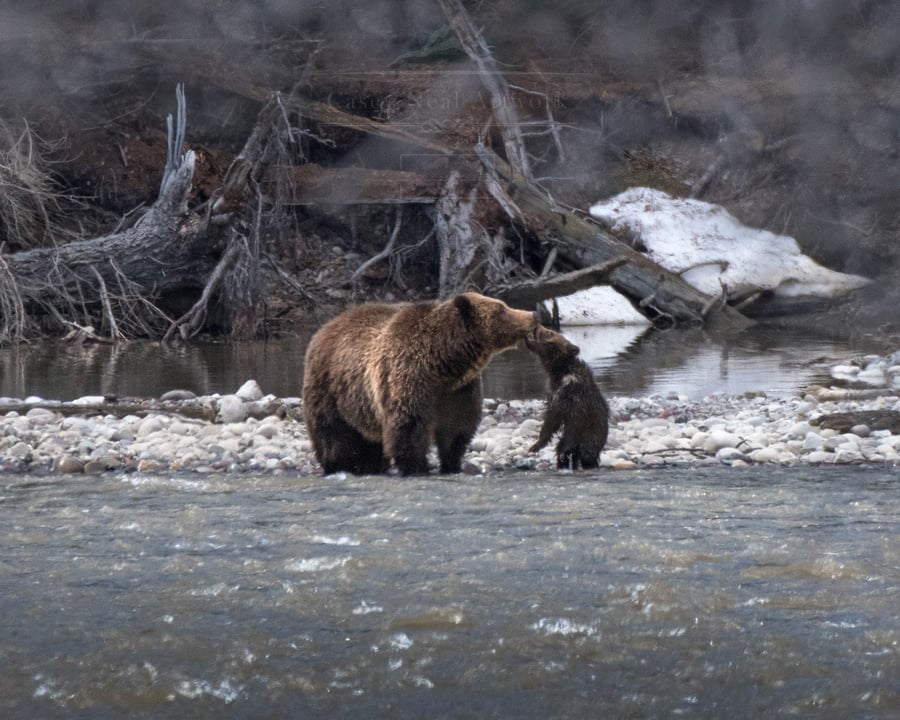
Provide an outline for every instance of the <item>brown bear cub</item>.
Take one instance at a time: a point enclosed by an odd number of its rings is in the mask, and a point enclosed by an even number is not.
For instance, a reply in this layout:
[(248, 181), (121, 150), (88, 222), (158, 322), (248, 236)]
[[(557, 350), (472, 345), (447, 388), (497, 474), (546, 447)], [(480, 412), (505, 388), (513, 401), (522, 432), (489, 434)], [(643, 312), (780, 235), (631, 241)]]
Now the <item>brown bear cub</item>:
[(460, 472), (463, 456), (481, 420), (481, 372), (493, 354), (513, 346), (537, 325), (533, 312), (510, 309), (505, 303), (476, 293), (465, 293), (443, 302), (368, 303), (347, 310), (320, 328), (310, 341), (305, 358), (303, 397), (308, 431), (319, 463), (327, 475), (343, 470), (356, 474), (387, 473), (392, 460), (402, 475), (428, 474), (427, 452), (436, 443), (442, 473)]
[(608, 438), (609, 412), (607, 404), (597, 385), (590, 367), (578, 358), (579, 348), (557, 332), (538, 326), (526, 336), (526, 346), (538, 356), (548, 376), (550, 394), (538, 439), (528, 451), (536, 452), (546, 446), (554, 434), (562, 428), (562, 433), (556, 448), (557, 466), (576, 470), (580, 466), (586, 469), (598, 467), (600, 454)]

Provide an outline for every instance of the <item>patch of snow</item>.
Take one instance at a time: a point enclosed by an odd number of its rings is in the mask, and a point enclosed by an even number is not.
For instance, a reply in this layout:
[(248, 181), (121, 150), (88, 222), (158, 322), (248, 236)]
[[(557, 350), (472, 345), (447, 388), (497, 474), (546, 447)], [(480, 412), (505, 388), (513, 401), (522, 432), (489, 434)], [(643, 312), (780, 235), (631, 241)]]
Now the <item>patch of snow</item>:
[[(627, 230), (640, 237), (651, 259), (674, 272), (683, 274), (684, 279), (703, 292), (717, 296), (721, 291), (720, 281), (729, 289), (751, 286), (769, 289), (782, 296), (804, 296), (835, 297), (867, 284), (869, 280), (864, 277), (832, 271), (803, 254), (794, 238), (745, 226), (721, 206), (693, 199), (679, 199), (654, 189), (636, 187), (590, 207), (590, 214), (606, 223), (614, 230)], [(687, 271), (683, 271), (702, 263), (707, 263)], [(723, 270), (719, 263), (728, 264)]]
[[(868, 278), (834, 271), (820, 265), (803, 253), (794, 238), (743, 225), (723, 207), (699, 200), (674, 198), (659, 190), (636, 187), (591, 206), (590, 214), (606, 223), (614, 231), (627, 231), (641, 240), (650, 259), (673, 272), (682, 274), (683, 279), (702, 292), (716, 296), (721, 294), (723, 284), (729, 293), (748, 287), (769, 290), (780, 296), (836, 297), (869, 283)], [(558, 300), (561, 325), (618, 324), (646, 325), (648, 321), (610, 287), (595, 287)]]

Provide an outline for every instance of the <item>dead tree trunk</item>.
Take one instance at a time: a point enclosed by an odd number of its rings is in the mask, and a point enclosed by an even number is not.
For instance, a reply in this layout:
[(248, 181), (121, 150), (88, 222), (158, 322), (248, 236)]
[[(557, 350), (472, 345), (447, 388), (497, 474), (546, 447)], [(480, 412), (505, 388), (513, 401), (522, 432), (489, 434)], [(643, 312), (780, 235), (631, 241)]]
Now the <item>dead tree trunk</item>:
[(479, 237), (484, 231), (473, 222), (473, 217), (476, 200), (476, 189), (472, 188), (466, 196), (459, 186), (459, 173), (453, 169), (450, 174), (440, 197), (435, 204), (435, 230), (439, 251), (439, 272), (438, 297), (442, 299), (464, 290), (471, 273), (481, 241)]
[(512, 101), (508, 84), (500, 72), (484, 38), (459, 0), (438, 0), (438, 3), (465, 51), (478, 67), (482, 82), (490, 94), (493, 114), (503, 140), (505, 153), (509, 162), (516, 172), (530, 179), (531, 175), (530, 166), (515, 106)]
[(54, 248), (42, 248), (0, 257), (0, 293), (5, 298), (15, 298), (23, 311), (18, 326), (6, 328), (12, 339), (28, 336), (30, 327), (48, 322), (59, 325), (100, 323), (105, 325), (110, 336), (158, 335), (158, 330), (169, 322), (165, 314), (154, 301), (167, 293), (201, 287), (222, 249), (215, 237), (210, 237), (206, 222), (187, 213), (187, 200), (193, 176), (195, 159), (192, 151), (181, 154), (185, 118), (183, 93), (179, 87), (178, 127), (173, 136), (170, 117), (168, 158), (157, 201), (132, 227), (94, 239), (73, 242)]
[[(221, 195), (204, 215), (189, 211), (187, 202), (194, 174), (194, 152), (181, 153), (185, 126), (184, 97), (180, 87), (177, 129), (173, 129), (170, 115), (168, 158), (157, 201), (132, 227), (98, 238), (0, 256), (0, 306), (4, 311), (4, 324), (0, 329), (0, 339), (21, 339), (47, 327), (66, 328), (72, 325), (103, 325), (103, 333), (113, 337), (170, 337), (176, 332), (187, 338), (200, 330), (212, 297), (221, 294), (252, 307), (261, 295), (259, 232), (260, 202), (259, 181), (273, 153), (270, 143), (277, 142), (277, 97), (262, 109), (253, 134), (229, 170)], [(174, 320), (162, 308), (168, 296), (200, 296), (192, 308), (183, 316)], [(237, 223), (242, 210), (249, 215)]]
[(574, 268), (586, 268), (624, 259), (624, 263), (614, 268), (608, 275), (610, 285), (631, 301), (635, 308), (656, 324), (704, 324), (710, 327), (744, 328), (753, 323), (731, 307), (697, 290), (679, 277), (605, 233), (600, 227), (555, 204), (547, 193), (524, 177), (489, 149), (479, 145), (475, 151), (489, 174), (488, 189), (510, 218), (544, 241), (558, 248), (558, 257)]

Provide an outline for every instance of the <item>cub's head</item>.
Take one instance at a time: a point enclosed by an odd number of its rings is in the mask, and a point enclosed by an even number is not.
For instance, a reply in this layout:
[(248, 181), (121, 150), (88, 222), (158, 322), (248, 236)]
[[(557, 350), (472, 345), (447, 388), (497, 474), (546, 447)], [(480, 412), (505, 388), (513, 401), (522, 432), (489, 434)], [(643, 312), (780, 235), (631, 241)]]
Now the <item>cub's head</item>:
[(511, 347), (519, 340), (525, 338), (528, 333), (537, 327), (536, 315), (532, 312), (511, 308), (503, 302), (474, 292), (467, 292), (450, 300), (462, 321), (463, 327), (475, 335), (479, 335), (491, 351), (498, 351)]
[(526, 346), (539, 357), (545, 369), (549, 370), (555, 366), (566, 365), (579, 355), (580, 349), (561, 334), (538, 325), (526, 335), (525, 340)]

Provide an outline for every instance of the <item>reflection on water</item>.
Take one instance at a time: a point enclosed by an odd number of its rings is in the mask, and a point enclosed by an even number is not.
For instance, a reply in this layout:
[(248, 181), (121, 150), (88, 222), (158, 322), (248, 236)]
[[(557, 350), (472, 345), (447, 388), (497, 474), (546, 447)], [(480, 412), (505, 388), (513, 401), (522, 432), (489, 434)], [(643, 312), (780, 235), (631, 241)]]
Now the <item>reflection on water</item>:
[[(755, 328), (723, 341), (713, 340), (701, 328), (663, 332), (651, 331), (638, 336), (613, 358), (601, 353), (585, 357), (594, 369), (602, 385), (617, 393), (620, 388), (628, 388), (622, 394), (684, 394), (695, 400), (715, 393), (734, 394), (762, 390), (774, 395), (792, 395), (831, 366), (868, 351), (864, 348), (822, 338), (787, 334), (763, 328)], [(603, 338), (602, 329), (583, 339), (588, 349), (597, 347), (597, 338)]]
[(202, 342), (166, 345), (153, 342), (133, 342), (114, 345), (90, 345), (79, 347), (52, 345), (25, 345), (0, 349), (0, 396), (22, 398), (28, 395), (37, 395), (48, 399), (69, 400), (86, 395), (109, 395), (143, 397), (155, 397), (171, 389), (187, 389), (199, 394), (232, 393), (249, 378), (257, 379), (264, 391), (284, 398), (301, 394), (303, 358), (308, 336), (268, 342), (230, 343)]
[(883, 719), (900, 717), (900, 630), (897, 595), (900, 584), (900, 496), (897, 478), (882, 469), (685, 469), (585, 474), (511, 474), (476, 478), (304, 478), (234, 475), (195, 477), (133, 475), (48, 479), (4, 476), (0, 489), (0, 714), (5, 720), (114, 718), (515, 718), (630, 717)]
[[(93, 345), (77, 348), (49, 345), (27, 345), (0, 349), (0, 397), (24, 397), (34, 394), (48, 399), (69, 400), (86, 395), (107, 395), (152, 397), (177, 388), (205, 394), (234, 392), (246, 379), (257, 379), (264, 392), (284, 397), (300, 395), (304, 354), (308, 336), (262, 342), (242, 343), (197, 343), (170, 345), (136, 342), (117, 345)], [(764, 390), (779, 394), (796, 393), (820, 367), (809, 366), (813, 359), (827, 357), (834, 363), (861, 353), (863, 349), (838, 342), (762, 330), (749, 331), (727, 341), (713, 340), (701, 330), (658, 331), (637, 326), (618, 327), (598, 326), (565, 328), (564, 333), (583, 349), (581, 355), (593, 368), (603, 389), (609, 394), (628, 395), (682, 393), (694, 399), (710, 394)], [(503, 399), (539, 397), (544, 391), (545, 377), (536, 359), (522, 346), (495, 357), (485, 373), (485, 396)]]

